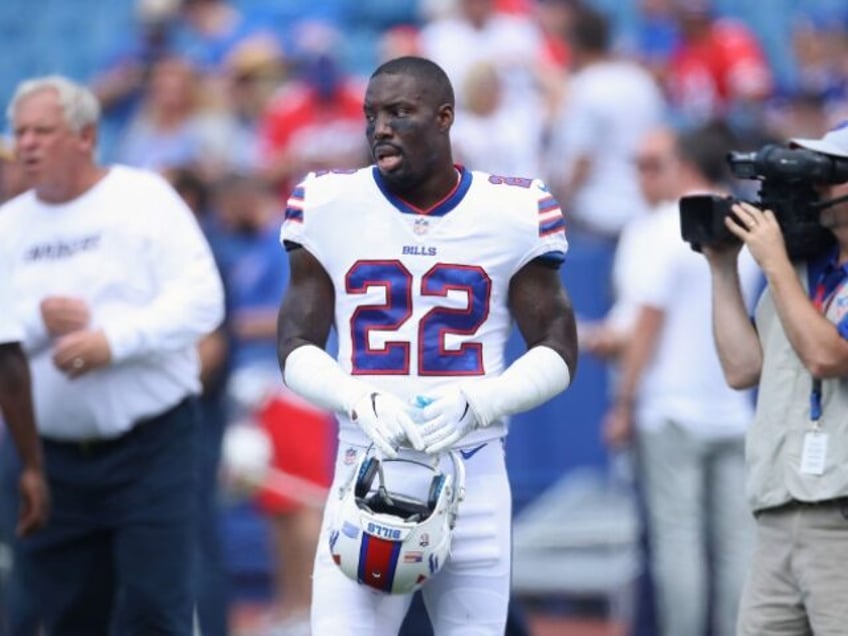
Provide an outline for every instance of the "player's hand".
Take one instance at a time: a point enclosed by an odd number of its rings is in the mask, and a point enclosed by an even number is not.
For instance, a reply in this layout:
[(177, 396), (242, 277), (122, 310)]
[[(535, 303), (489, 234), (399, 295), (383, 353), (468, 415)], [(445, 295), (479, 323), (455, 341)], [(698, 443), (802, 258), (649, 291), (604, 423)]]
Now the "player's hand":
[(434, 454), (451, 447), (457, 442), (479, 426), (479, 421), (464, 393), (459, 388), (454, 386), (427, 396), (428, 404), (421, 409), (418, 418), (418, 427), (424, 442), (424, 451), (429, 454)]
[(372, 392), (360, 399), (354, 406), (351, 413), (351, 418), (369, 437), (384, 456), (390, 459), (397, 457), (397, 448), (405, 443), (417, 450), (422, 450), (424, 445), (417, 426), (411, 419), (408, 407), (401, 401), (390, 394), (378, 392)]
[(19, 516), (16, 531), (18, 536), (28, 536), (46, 524), (49, 512), (49, 499), (48, 490), (43, 472), (33, 468), (25, 468), (21, 473), (19, 481), (19, 490), (21, 495)]

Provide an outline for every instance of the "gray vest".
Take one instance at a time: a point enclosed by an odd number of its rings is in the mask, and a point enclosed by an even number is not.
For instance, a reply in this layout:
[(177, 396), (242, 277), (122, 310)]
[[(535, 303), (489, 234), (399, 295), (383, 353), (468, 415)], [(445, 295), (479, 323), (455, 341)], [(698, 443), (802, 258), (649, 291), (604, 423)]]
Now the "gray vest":
[[(760, 380), (755, 422), (747, 431), (746, 454), (748, 468), (747, 495), (753, 510), (775, 507), (794, 499), (807, 502), (820, 501), (848, 495), (848, 377), (824, 379), (822, 383), (822, 405), (821, 430), (829, 435), (825, 468), (823, 475), (807, 475), (800, 472), (801, 455), (805, 433), (810, 430), (810, 400), (812, 376), (799, 359), (787, 338), (775, 308), (771, 294), (768, 287), (757, 305), (755, 320), (763, 352), (763, 365)], [(834, 322), (848, 309), (848, 284), (843, 283), (830, 305), (827, 315)], [(795, 267), (805, 289), (807, 285), (806, 266)]]

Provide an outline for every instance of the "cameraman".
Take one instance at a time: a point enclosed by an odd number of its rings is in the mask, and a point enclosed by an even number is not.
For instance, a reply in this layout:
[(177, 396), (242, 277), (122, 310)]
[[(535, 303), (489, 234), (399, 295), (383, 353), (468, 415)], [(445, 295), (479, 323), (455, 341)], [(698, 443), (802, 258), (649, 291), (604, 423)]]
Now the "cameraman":
[[(782, 231), (773, 212), (737, 202), (724, 220), (726, 227), (746, 245), (766, 275), (767, 287), (758, 304), (753, 325), (742, 301), (736, 263), (739, 246), (704, 248), (712, 276), (714, 334), (725, 377), (733, 388), (759, 387), (756, 418), (746, 438), (747, 494), (757, 522), (756, 548), (741, 602), (738, 635), (844, 635), (848, 621), (848, 467), (848, 225), (848, 203), (842, 202), (822, 210), (818, 221), (836, 237), (836, 245), (805, 261), (790, 262)], [(848, 122), (818, 140), (792, 139), (794, 145), (838, 158), (848, 158)], [(815, 186), (823, 201), (848, 194), (848, 183)]]

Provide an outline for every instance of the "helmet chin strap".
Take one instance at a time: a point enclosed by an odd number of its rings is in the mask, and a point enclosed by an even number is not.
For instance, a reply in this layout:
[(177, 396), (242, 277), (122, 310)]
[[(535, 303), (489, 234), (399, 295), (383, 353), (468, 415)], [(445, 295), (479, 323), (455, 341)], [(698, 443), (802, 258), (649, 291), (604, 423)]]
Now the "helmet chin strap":
[(382, 460), (377, 462), (378, 479), (379, 485), (377, 491), (378, 495), (389, 505), (395, 505), (386, 487), (385, 482), (384, 470)]

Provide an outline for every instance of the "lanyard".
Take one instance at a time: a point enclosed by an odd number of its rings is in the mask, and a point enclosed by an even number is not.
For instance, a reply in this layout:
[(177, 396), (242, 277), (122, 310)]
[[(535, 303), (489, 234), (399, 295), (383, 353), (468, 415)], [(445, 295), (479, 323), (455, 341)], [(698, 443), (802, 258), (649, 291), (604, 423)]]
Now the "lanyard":
[[(824, 315), (827, 311), (835, 296), (837, 291), (848, 276), (848, 263), (841, 266), (835, 266), (835, 255), (825, 262), (824, 266), (819, 269), (815, 285), (810, 285), (811, 300), (818, 311)], [(810, 420), (817, 429), (822, 412), (822, 382), (820, 378), (813, 377), (810, 398)]]

